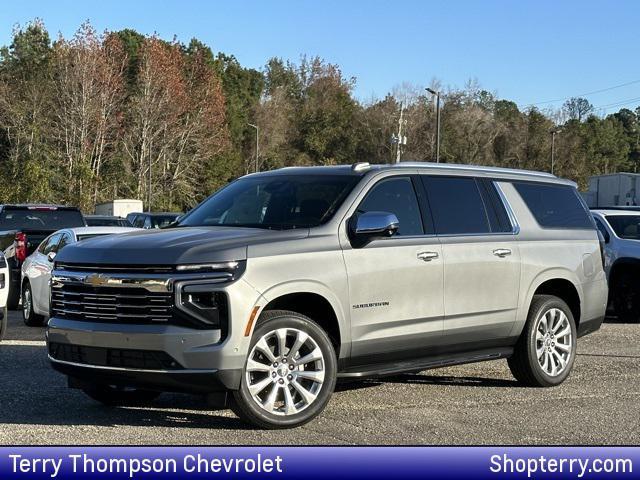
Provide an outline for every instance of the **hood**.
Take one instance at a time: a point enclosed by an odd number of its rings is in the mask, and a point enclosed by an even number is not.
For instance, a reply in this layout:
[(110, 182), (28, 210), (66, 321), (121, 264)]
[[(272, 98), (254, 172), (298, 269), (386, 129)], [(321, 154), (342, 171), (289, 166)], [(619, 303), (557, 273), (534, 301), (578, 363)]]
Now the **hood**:
[(309, 233), (308, 229), (285, 230), (281, 231), (250, 228), (218, 227), (182, 227), (156, 230), (139, 230), (134, 232), (93, 238), (65, 247), (56, 257), (56, 262), (122, 265), (166, 265), (208, 263), (242, 260), (246, 259), (248, 245), (276, 242), (307, 237)]

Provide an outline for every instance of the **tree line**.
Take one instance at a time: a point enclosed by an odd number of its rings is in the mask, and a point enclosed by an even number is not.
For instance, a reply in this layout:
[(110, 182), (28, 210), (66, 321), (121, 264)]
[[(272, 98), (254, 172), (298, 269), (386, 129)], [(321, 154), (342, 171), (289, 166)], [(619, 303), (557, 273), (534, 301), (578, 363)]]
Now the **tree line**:
[[(262, 170), (294, 165), (324, 165), (366, 161), (385, 164), (395, 160), (397, 146), (391, 139), (397, 134), (401, 109), (406, 145), (402, 145), (402, 160), (431, 161), (435, 158), (435, 115), (433, 98), (420, 86), (403, 85), (382, 98), (363, 102), (353, 96), (356, 79), (345, 77), (338, 66), (316, 57), (302, 57), (298, 63), (272, 57), (261, 70), (243, 67), (234, 56), (216, 52), (195, 38), (187, 44), (144, 35), (132, 30), (99, 33), (87, 22), (71, 37), (52, 40), (42, 21), (37, 20), (15, 29), (11, 45), (0, 48), (0, 202), (57, 202), (77, 205), (89, 213), (97, 203), (115, 198), (139, 198), (156, 210), (187, 210), (230, 180), (258, 168)], [(550, 170), (551, 130), (556, 130), (554, 174), (573, 179), (584, 187), (590, 175), (620, 171), (637, 171), (640, 155), (640, 110), (622, 109), (612, 115), (594, 115), (594, 108), (585, 98), (568, 99), (560, 110), (542, 111), (534, 106), (522, 108), (470, 82), (462, 88), (446, 89), (435, 83), (430, 87), (442, 91), (441, 161), (544, 170)], [(255, 127), (259, 128), (259, 155), (256, 162)]]

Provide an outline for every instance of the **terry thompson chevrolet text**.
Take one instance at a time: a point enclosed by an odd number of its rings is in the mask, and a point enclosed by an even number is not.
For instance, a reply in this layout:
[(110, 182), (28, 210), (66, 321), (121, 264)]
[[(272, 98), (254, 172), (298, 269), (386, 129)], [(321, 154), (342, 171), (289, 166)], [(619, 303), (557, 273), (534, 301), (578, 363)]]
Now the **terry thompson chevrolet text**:
[(324, 409), (338, 379), (379, 376), (469, 362), (506, 358), (515, 378), (527, 386), (556, 386), (568, 377), (575, 359), (577, 338), (599, 328), (605, 313), (607, 290), (600, 243), (594, 222), (572, 183), (547, 174), (494, 168), (406, 163), (376, 167), (362, 162), (351, 166), (290, 168), (245, 176), (215, 193), (170, 228), (87, 240), (63, 249), (56, 257), (51, 286), (51, 318), (48, 325), (48, 351), (53, 367), (68, 376), (70, 385), (107, 404), (149, 401), (162, 391), (230, 392), (230, 404), (241, 417), (263, 428), (295, 427), (312, 419)]

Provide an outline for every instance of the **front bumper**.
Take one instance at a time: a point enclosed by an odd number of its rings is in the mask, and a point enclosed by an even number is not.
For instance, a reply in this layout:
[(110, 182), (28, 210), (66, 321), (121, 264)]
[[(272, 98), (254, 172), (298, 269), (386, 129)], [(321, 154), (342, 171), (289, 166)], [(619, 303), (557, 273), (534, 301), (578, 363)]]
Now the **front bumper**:
[(240, 381), (241, 370), (225, 370), (221, 371), (215, 370), (156, 370), (124, 369), (90, 366), (71, 362), (59, 361), (50, 357), (52, 368), (68, 376), (71, 384), (94, 384), (99, 383), (160, 391), (164, 391), (205, 394), (209, 393), (236, 389)]
[[(171, 325), (130, 325), (95, 323), (63, 319), (52, 317), (48, 322), (47, 338), (49, 357), (53, 368), (71, 377), (94, 382), (171, 391), (202, 393), (224, 390), (235, 390), (239, 388), (243, 360), (228, 353), (236, 350), (228, 345), (229, 338), (221, 342), (221, 330), (197, 330)], [(155, 365), (151, 368), (134, 368), (118, 366), (124, 364), (95, 359), (95, 355), (76, 355), (71, 362), (68, 356), (54, 358), (55, 345), (75, 347), (86, 350), (112, 350), (119, 353), (115, 358), (122, 363), (122, 352), (164, 352), (178, 364), (170, 369)]]

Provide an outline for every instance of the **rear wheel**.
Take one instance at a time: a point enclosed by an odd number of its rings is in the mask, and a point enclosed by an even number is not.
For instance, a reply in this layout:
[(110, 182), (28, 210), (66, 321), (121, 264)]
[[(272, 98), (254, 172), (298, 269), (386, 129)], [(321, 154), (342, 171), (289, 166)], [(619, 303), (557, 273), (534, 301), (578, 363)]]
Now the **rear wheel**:
[(112, 385), (104, 385), (101, 384), (83, 388), (83, 392), (91, 398), (107, 406), (138, 406), (147, 404), (159, 396), (161, 392), (140, 389), (120, 387)]
[(577, 336), (575, 322), (571, 311), (565, 302), (557, 297), (549, 295), (534, 295), (524, 330), (516, 346), (513, 356), (508, 359), (508, 364), (514, 377), (524, 385), (539, 387), (549, 387), (558, 385), (564, 381), (569, 375), (575, 359)]
[(28, 281), (23, 285), (22, 298), (22, 307), (23, 319), (24, 323), (28, 326), (42, 326), (44, 322), (44, 316), (35, 313), (33, 306), (33, 295), (31, 287)]
[(8, 310), (6, 306), (2, 309), (2, 311), (3, 315), (1, 320), (0, 318), (0, 341), (2, 341), (5, 337), (8, 325)]
[(614, 310), (619, 319), (625, 322), (636, 322), (640, 321), (640, 281), (630, 272), (625, 271), (618, 275), (612, 285), (613, 303)]
[(289, 311), (266, 311), (262, 316), (254, 332), (244, 370), (240, 390), (234, 392), (233, 409), (242, 419), (262, 428), (274, 429), (295, 427), (305, 424), (320, 414), (327, 404), (335, 386), (337, 366), (336, 353), (326, 332), (308, 317)]

